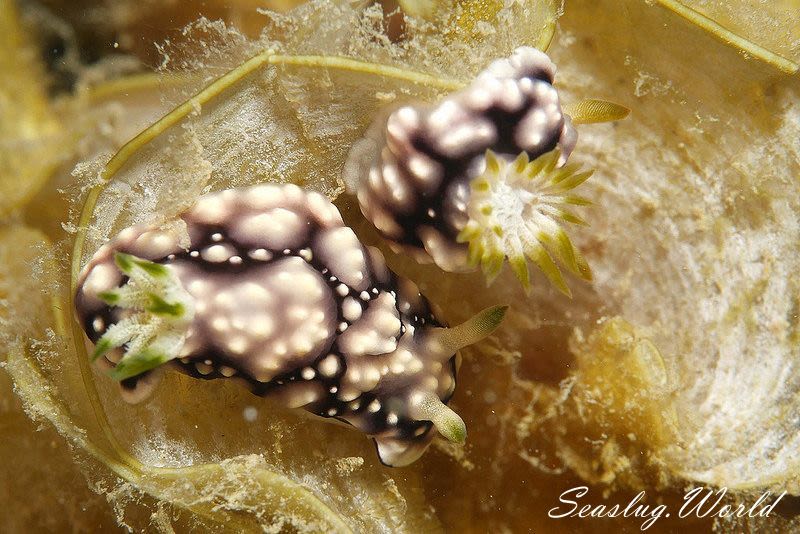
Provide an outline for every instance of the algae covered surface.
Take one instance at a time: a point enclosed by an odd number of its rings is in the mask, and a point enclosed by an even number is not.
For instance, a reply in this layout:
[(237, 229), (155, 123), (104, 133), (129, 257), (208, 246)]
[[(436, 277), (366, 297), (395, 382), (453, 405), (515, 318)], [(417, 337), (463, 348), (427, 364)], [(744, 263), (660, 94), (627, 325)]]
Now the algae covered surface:
[[(405, 16), (386, 14), (399, 6), (314, 1), (289, 12), (288, 2), (274, 5), (283, 15), (243, 2), (209, 2), (208, 19), (188, 10), (165, 17), (189, 25), (176, 34), (158, 33), (158, 6), (142, 5), (105, 20), (154, 45), (149, 51), (121, 39), (126, 68), (109, 59), (74, 71), (77, 81), (69, 91), (57, 91), (37, 49), (45, 7), (0, 2), (0, 64), (8, 66), (0, 84), (0, 261), (2, 377), (0, 381), (0, 523), (12, 531), (72, 529), (389, 532), (484, 531), (611, 532), (640, 530), (641, 518), (554, 519), (547, 516), (563, 491), (586, 484), (589, 503), (625, 503), (644, 489), (647, 504), (679, 507), (687, 487), (728, 487), (730, 503), (751, 502), (765, 489), (789, 494), (771, 518), (738, 519), (661, 517), (648, 531), (790, 531), (797, 527), (800, 457), (800, 326), (800, 225), (800, 80), (797, 73), (798, 5), (783, 0), (764, 12), (758, 2), (544, 1), (523, 2), (399, 2)], [(329, 195), (364, 241), (381, 247), (395, 271), (414, 280), (452, 324), (498, 302), (512, 305), (504, 324), (492, 338), (466, 350), (453, 405), (470, 429), (465, 447), (438, 441), (418, 463), (397, 470), (380, 465), (367, 438), (272, 405), (233, 384), (169, 374), (148, 404), (124, 405), (112, 380), (90, 365), (70, 304), (76, 272), (107, 238), (133, 223), (167, 221), (208, 191), (263, 182), (293, 182)], [(595, 202), (574, 239), (593, 269), (594, 281), (568, 280), (574, 296), (569, 300), (536, 274), (528, 297), (508, 269), (488, 288), (480, 274), (450, 274), (391, 253), (364, 221), (353, 198), (345, 194), (340, 174), (350, 148), (380, 114), (404, 102), (431, 101), (459, 88), (491, 61), (524, 44), (545, 48), (558, 66), (557, 87), (567, 105), (590, 97), (615, 101), (633, 110), (625, 121), (578, 126), (580, 139), (571, 159), (596, 171), (583, 192)], [(762, 20), (783, 21), (780, 32), (756, 31)], [(62, 22), (80, 29), (76, 42), (92, 32), (64, 15)], [(59, 16), (58, 2), (47, 2), (47, 21)]]

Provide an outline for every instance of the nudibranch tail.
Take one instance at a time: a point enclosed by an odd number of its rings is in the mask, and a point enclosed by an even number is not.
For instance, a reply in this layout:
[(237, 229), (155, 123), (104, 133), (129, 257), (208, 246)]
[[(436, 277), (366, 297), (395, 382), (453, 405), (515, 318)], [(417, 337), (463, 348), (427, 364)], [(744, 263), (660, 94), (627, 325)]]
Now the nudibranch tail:
[(580, 172), (576, 164), (557, 167), (560, 155), (558, 150), (553, 150), (531, 161), (524, 151), (513, 160), (498, 155), (487, 149), (484, 171), (470, 182), (471, 195), (467, 204), (468, 220), (456, 239), (460, 243), (468, 243), (468, 261), (471, 266), (481, 266), (490, 284), (498, 275), (506, 258), (527, 292), (531, 289), (526, 257), (536, 265), (559, 290), (570, 296), (570, 291), (555, 260), (582, 279), (591, 280), (591, 272), (585, 259), (575, 247), (560, 223), (587, 225), (584, 220), (570, 211), (567, 207), (590, 205), (588, 200), (570, 193), (591, 176), (592, 171)]
[(125, 347), (123, 356), (110, 373), (115, 380), (123, 380), (142, 374), (178, 357), (185, 341), (187, 329), (194, 316), (193, 299), (185, 290), (176, 276), (166, 266), (117, 251), (114, 255), (114, 263), (128, 279), (122, 286), (98, 293), (98, 297), (109, 306), (129, 310), (130, 314), (110, 326), (97, 342), (92, 355), (93, 361), (116, 348)]

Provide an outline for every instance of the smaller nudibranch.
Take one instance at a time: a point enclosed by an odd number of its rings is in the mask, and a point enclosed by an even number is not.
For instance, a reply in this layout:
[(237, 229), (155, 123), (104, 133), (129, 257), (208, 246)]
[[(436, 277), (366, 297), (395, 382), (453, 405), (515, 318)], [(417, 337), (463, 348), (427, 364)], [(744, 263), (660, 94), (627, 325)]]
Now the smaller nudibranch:
[(408, 465), (423, 453), (437, 431), (450, 441), (463, 442), (467, 433), (462, 420), (447, 404), (455, 391), (459, 349), (489, 335), (503, 319), (506, 307), (490, 307), (457, 327), (445, 328), (413, 282), (391, 273), (378, 249), (363, 245), (325, 196), (290, 185), (262, 185), (207, 194), (179, 218), (177, 225), (128, 227), (99, 249), (82, 271), (75, 300), (76, 314), (89, 340), (92, 357), (121, 382), (124, 399), (139, 403), (154, 389), (165, 365), (197, 378), (237, 380), (258, 395), (271, 398), (291, 408), (302, 408), (321, 417), (338, 419), (374, 438), (381, 461), (390, 466)]
[[(343, 174), (350, 192), (356, 194), (363, 214), (396, 251), (407, 253), (423, 264), (433, 262), (446, 271), (469, 271), (481, 265), (490, 283), (500, 272), (506, 257), (527, 291), (530, 286), (526, 257), (535, 263), (561, 291), (570, 294), (554, 258), (581, 278), (591, 278), (587, 263), (573, 245), (560, 223), (584, 224), (582, 219), (570, 211), (570, 206), (586, 206), (590, 201), (571, 192), (591, 175), (566, 162), (578, 139), (570, 117), (563, 112), (558, 93), (553, 84), (556, 68), (547, 55), (531, 47), (521, 47), (510, 58), (493, 61), (470, 85), (432, 105), (405, 105), (375, 123), (364, 139), (354, 145)], [(625, 108), (600, 101), (576, 108), (590, 115), (585, 122), (619, 118), (613, 114)]]

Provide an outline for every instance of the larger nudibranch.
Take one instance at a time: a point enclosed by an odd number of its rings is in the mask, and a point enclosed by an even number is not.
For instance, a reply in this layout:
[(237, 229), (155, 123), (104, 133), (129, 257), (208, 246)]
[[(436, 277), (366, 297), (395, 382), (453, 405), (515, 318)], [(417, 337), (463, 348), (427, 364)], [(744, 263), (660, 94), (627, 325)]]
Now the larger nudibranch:
[(165, 363), (197, 378), (239, 380), (258, 395), (274, 398), (292, 408), (301, 407), (316, 415), (345, 421), (374, 438), (382, 462), (397, 467), (414, 461), (425, 451), (436, 431), (452, 441), (462, 442), (466, 432), (462, 419), (446, 405), (455, 391), (458, 349), (488, 336), (503, 318), (505, 307), (489, 308), (456, 328), (444, 328), (432, 313), (429, 304), (413, 283), (390, 272), (379, 250), (362, 245), (336, 209), (322, 194), (304, 191), (293, 185), (263, 185), (206, 195), (180, 217), (188, 234), (176, 230), (179, 226), (137, 226), (126, 229), (99, 250), (82, 272), (76, 297), (76, 312), (93, 348), (94, 358), (112, 368), (111, 376), (121, 381), (126, 399), (135, 403), (149, 395)]
[[(589, 268), (559, 223), (564, 222), (583, 223), (568, 207), (587, 205), (588, 201), (570, 192), (591, 175), (565, 163), (578, 138), (570, 117), (563, 112), (554, 84), (555, 66), (545, 54), (530, 47), (518, 48), (510, 58), (495, 61), (467, 87), (433, 105), (406, 105), (396, 110), (385, 120), (379, 121), (361, 142), (355, 144), (344, 173), (350, 191), (357, 194), (362, 212), (397, 251), (407, 252), (421, 262), (433, 262), (446, 271), (468, 271), (481, 264), (490, 281), (499, 274), (506, 257), (526, 289), (530, 286), (526, 255), (564, 292), (569, 293), (554, 258), (581, 277), (590, 278)], [(598, 115), (607, 109), (600, 102)]]

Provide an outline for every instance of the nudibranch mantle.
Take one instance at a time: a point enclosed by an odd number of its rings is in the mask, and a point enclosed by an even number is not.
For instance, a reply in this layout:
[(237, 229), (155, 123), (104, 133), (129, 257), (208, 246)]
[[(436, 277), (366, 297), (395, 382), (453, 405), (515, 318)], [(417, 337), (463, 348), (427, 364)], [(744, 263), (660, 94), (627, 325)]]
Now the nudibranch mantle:
[(485, 337), (501, 322), (505, 307), (489, 308), (461, 325), (445, 329), (413, 282), (391, 273), (377, 248), (363, 246), (325, 196), (290, 185), (263, 185), (208, 194), (180, 217), (181, 225), (128, 227), (99, 249), (81, 273), (76, 296), (76, 313), (97, 358), (121, 383), (125, 399), (136, 403), (150, 395), (166, 365), (197, 378), (237, 380), (256, 393), (325, 418), (338, 418), (374, 438), (383, 463), (398, 467), (413, 462), (424, 452), (437, 430), (449, 440), (464, 441), (465, 423), (447, 405), (455, 389), (458, 349)]
[[(433, 262), (446, 271), (470, 271), (480, 263), (491, 282), (507, 258), (527, 290), (528, 286), (527, 255), (563, 291), (569, 293), (552, 258), (556, 258), (580, 277), (589, 277), (588, 267), (567, 238), (559, 222), (580, 223), (581, 219), (567, 210), (568, 205), (586, 205), (586, 200), (565, 193), (589, 176), (581, 173), (574, 179), (576, 168), (570, 166), (560, 173), (578, 139), (570, 117), (563, 112), (559, 96), (553, 84), (556, 68), (546, 54), (531, 47), (520, 47), (508, 58), (494, 61), (465, 88), (433, 104), (404, 105), (374, 123), (364, 138), (354, 145), (343, 174), (350, 192), (356, 194), (363, 214), (390, 243), (395, 251), (409, 254), (421, 263)], [(496, 224), (498, 219), (474, 215), (482, 209), (490, 216), (491, 204), (505, 204), (506, 199), (526, 205), (501, 218), (505, 225)], [(476, 182), (487, 183), (487, 178), (497, 186), (483, 191), (499, 195), (494, 201), (472, 193)], [(483, 239), (473, 228), (486, 220), (492, 223), (479, 229), (506, 235), (505, 240)], [(530, 161), (538, 171), (547, 171), (540, 179), (522, 172)], [(539, 194), (538, 185), (553, 186), (562, 181), (562, 187), (551, 188), (553, 194)], [(524, 166), (510, 165), (524, 156)]]

